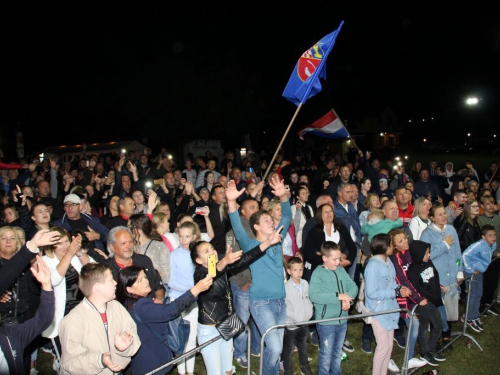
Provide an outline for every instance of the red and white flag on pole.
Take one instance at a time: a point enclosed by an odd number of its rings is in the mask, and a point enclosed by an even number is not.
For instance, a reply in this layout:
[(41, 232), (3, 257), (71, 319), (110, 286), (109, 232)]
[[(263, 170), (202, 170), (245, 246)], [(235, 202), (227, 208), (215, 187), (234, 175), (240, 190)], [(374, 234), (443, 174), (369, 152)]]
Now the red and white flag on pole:
[(313, 134), (317, 136), (332, 139), (345, 139), (350, 137), (349, 133), (345, 127), (342, 122), (333, 109), (332, 109), (319, 119), (312, 124), (305, 127), (300, 130), (298, 134), (301, 139), (304, 139), (304, 135), (308, 133)]

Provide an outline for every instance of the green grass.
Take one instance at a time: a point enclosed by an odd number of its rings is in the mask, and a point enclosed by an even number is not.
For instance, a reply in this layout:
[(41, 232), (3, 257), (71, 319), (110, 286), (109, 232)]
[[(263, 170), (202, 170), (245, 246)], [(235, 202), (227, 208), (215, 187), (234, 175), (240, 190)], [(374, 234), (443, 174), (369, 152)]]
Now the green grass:
[[(448, 359), (436, 367), (440, 375), (465, 375), (496, 374), (500, 373), (500, 317), (488, 315), (482, 318), (485, 328), (483, 332), (477, 333), (468, 328), (467, 332), (477, 339), (483, 347), (484, 351), (480, 351), (473, 343), (469, 350), (466, 346), (466, 340), (464, 336), (454, 343), (454, 351), (441, 353)], [(361, 320), (351, 320), (348, 326), (347, 339), (351, 341), (356, 350), (352, 353), (348, 353), (348, 358), (342, 365), (343, 375), (367, 375), (371, 374), (373, 355), (368, 355), (361, 351), (361, 334), (362, 324)], [(56, 374), (52, 369), (52, 356), (40, 350), (38, 364), (39, 375)], [(308, 345), (309, 356), (312, 360), (310, 364), (312, 371), (317, 374), (318, 347)], [(392, 357), (401, 368), (404, 352), (398, 346), (394, 345)], [(196, 361), (195, 374), (200, 375), (206, 374), (201, 355), (197, 355)], [(293, 353), (294, 374), (300, 374), (300, 367), (298, 361), (298, 353)], [(251, 370), (257, 374), (259, 367), (259, 358), (251, 357)], [(414, 374), (419, 375), (434, 368), (426, 365)], [(241, 368), (234, 362), (238, 374), (245, 375), (247, 370)], [(458, 323), (454, 323), (453, 331), (459, 330)], [(417, 342), (416, 355), (420, 352)], [(177, 374), (175, 368), (171, 374)], [(373, 351), (376, 345), (373, 344)]]

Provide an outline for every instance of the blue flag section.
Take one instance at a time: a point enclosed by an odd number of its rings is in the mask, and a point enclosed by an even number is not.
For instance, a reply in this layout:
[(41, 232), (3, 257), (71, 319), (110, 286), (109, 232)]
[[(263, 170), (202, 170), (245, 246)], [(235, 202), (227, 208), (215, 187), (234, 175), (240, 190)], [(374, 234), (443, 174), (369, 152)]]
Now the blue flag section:
[(298, 106), (301, 102), (305, 104), (306, 100), (320, 92), (322, 88), (319, 78), (326, 79), (326, 60), (334, 45), (338, 34), (344, 22), (343, 20), (337, 29), (323, 38), (312, 47), (303, 53), (299, 59), (283, 93), (284, 97)]

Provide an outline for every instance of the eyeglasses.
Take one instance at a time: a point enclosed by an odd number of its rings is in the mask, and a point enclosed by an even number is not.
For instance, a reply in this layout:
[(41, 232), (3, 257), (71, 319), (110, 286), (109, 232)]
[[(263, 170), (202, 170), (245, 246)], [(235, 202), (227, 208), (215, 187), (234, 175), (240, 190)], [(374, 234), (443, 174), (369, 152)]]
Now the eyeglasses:
[(479, 205), (471, 205), (470, 208), (479, 208)]
[(74, 208), (80, 204), (76, 204), (72, 203), (74, 204), (66, 204), (65, 203), (64, 208)]

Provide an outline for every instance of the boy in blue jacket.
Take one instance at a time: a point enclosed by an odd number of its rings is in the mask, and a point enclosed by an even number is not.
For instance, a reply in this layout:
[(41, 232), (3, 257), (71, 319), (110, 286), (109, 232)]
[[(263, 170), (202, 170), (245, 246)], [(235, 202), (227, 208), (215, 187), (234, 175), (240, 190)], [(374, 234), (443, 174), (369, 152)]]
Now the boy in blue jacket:
[(467, 323), (474, 331), (479, 332), (485, 329), (479, 318), (479, 311), (483, 288), (483, 274), (486, 270), (491, 262), (493, 254), (497, 247), (496, 240), (496, 231), (493, 225), (487, 224), (481, 228), (482, 239), (470, 245), (464, 252), (462, 256), (464, 269), (464, 276), (467, 277), (473, 276), (472, 285), (470, 289), (469, 306), (467, 317)]

